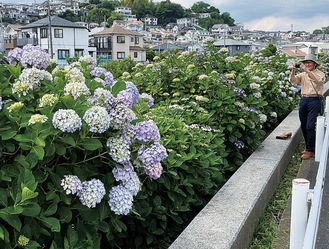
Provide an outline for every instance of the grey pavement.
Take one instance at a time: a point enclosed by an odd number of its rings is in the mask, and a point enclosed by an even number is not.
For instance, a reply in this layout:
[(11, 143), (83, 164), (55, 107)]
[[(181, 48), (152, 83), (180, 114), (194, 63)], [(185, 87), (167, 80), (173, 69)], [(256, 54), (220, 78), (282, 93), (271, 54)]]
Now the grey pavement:
[[(329, 249), (329, 185), (327, 181), (329, 178), (329, 166), (327, 165), (325, 180), (325, 182), (323, 190), (322, 203), (316, 241), (315, 248), (318, 249)], [(290, 231), (290, 227), (291, 203), (289, 199), (289, 204), (282, 216), (276, 238), (273, 242), (273, 249), (289, 249)], [(313, 189), (316, 181), (316, 177), (319, 163), (314, 161), (314, 158), (308, 160), (303, 160), (297, 176), (296, 178), (302, 178), (306, 179), (310, 181), (310, 189)]]

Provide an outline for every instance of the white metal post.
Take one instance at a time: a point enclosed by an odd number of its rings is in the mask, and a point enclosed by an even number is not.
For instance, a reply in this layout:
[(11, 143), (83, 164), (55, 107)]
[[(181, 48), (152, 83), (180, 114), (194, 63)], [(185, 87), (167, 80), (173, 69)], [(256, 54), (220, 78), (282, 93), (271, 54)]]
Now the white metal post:
[(324, 136), (325, 132), (325, 117), (323, 116), (319, 116), (317, 117), (316, 128), (316, 137), (315, 154), (315, 161), (318, 162), (320, 161), (321, 153), (323, 145)]
[(301, 249), (303, 245), (307, 223), (308, 211), (308, 204), (307, 199), (309, 190), (310, 182), (305, 179), (298, 178), (292, 181), (292, 192), (291, 213), (290, 236), (290, 249)]
[(324, 113), (326, 117), (327, 121), (329, 117), (329, 96), (327, 96), (326, 99), (325, 104), (325, 108), (324, 106), (325, 110), (325, 113)]

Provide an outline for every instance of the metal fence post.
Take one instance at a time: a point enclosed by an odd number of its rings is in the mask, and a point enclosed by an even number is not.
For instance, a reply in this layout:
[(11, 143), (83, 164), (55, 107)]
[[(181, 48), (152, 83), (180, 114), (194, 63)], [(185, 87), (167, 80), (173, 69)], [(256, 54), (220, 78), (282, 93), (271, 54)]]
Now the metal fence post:
[(324, 136), (325, 132), (325, 117), (323, 116), (319, 116), (317, 117), (316, 128), (316, 138), (315, 155), (315, 161), (318, 162), (320, 161), (321, 153), (323, 145)]
[(300, 249), (302, 248), (306, 230), (308, 214), (308, 203), (307, 201), (310, 183), (309, 181), (305, 179), (297, 178), (292, 181), (292, 192), (291, 213), (290, 236), (290, 249)]

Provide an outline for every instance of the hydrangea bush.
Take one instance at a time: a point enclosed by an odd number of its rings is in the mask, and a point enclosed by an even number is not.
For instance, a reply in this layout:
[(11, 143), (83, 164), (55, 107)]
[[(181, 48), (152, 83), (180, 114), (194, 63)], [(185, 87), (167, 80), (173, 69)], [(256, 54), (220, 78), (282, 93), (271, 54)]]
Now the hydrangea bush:
[(116, 237), (128, 228), (122, 221), (126, 215), (142, 216), (134, 206), (138, 202), (136, 198), (141, 191), (146, 191), (145, 182), (158, 180), (163, 172), (162, 161), (168, 157), (166, 148), (162, 145), (158, 125), (146, 115), (154, 100), (149, 94), (139, 92), (133, 82), (120, 80), (115, 81), (113, 75), (105, 69), (97, 66), (96, 60), (89, 56), (85, 56), (60, 69), (40, 47), (28, 45), (22, 48), (15, 48), (6, 57), (8, 63), (1, 65), (0, 102), (0, 143), (1, 149), (0, 188), (0, 248), (104, 248), (104, 245), (117, 244)]
[[(299, 89), (287, 81), (289, 72), (286, 56), (278, 54), (270, 57), (265, 57), (261, 54), (242, 54), (230, 55), (226, 48), (218, 49), (209, 44), (206, 51), (196, 52), (174, 52), (170, 51), (155, 57), (154, 62), (147, 65), (138, 64), (134, 67), (134, 71), (124, 76), (124, 79), (133, 81), (139, 89), (152, 95), (157, 103), (169, 99), (187, 105), (185, 99), (196, 102), (200, 111), (191, 119), (191, 123), (207, 125), (216, 130), (221, 130), (224, 136), (224, 141), (228, 155), (227, 159), (233, 171), (260, 145), (265, 135), (275, 127), (296, 105), (298, 101), (297, 93)], [(197, 115), (202, 111), (209, 114), (212, 118), (205, 120), (199, 119)]]

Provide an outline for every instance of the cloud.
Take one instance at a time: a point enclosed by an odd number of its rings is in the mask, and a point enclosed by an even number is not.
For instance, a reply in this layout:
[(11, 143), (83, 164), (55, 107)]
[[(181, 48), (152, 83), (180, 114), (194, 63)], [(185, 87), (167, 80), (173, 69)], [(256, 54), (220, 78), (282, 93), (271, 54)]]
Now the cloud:
[(253, 30), (276, 31), (303, 31), (312, 32), (316, 29), (320, 29), (329, 25), (328, 21), (329, 19), (329, 13), (328, 15), (314, 16), (314, 17), (299, 19), (294, 18), (280, 17), (270, 16), (249, 21), (243, 24), (245, 29)]

